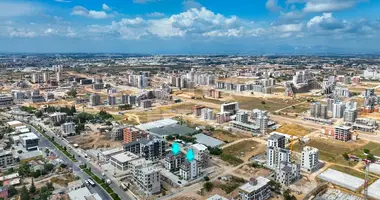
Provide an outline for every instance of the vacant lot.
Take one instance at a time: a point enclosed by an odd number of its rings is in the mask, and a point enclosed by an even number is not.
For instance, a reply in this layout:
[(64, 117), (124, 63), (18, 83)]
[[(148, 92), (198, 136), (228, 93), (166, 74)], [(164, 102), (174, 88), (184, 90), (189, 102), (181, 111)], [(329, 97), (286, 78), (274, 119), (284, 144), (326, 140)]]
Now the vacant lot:
[(294, 136), (304, 136), (315, 130), (306, 128), (302, 126), (295, 124), (285, 124), (280, 127), (280, 128), (275, 131), (282, 133), (283, 133)]
[(238, 96), (234, 95), (235, 96), (232, 96), (233, 100), (239, 102), (239, 105), (241, 109), (251, 110), (256, 108), (257, 109), (268, 110), (269, 112), (279, 110), (279, 109), (287, 107), (300, 102), (299, 100), (276, 98), (262, 98), (254, 97), (242, 96)]
[(263, 153), (265, 150), (265, 145), (261, 144), (258, 142), (250, 140), (246, 140), (246, 141), (239, 142), (223, 149), (223, 154), (227, 154), (240, 158), (244, 160), (248, 160), (250, 157)]
[(294, 150), (300, 152), (302, 151), (303, 146), (310, 146), (319, 149), (320, 155), (320, 159), (329, 162), (337, 163), (345, 165), (352, 166), (356, 164), (357, 162), (350, 161), (346, 161), (343, 156), (344, 153), (349, 153), (358, 149), (365, 145), (364, 144), (363, 142), (359, 143), (349, 142), (343, 142), (335, 140), (327, 139), (314, 139), (314, 137), (311, 141), (304, 145), (299, 144), (301, 143), (296, 143), (293, 147)]
[(228, 131), (222, 130), (214, 130), (216, 131), (212, 131), (211, 136), (218, 139), (222, 141), (229, 142), (227, 143), (232, 142), (238, 140), (242, 138), (247, 138), (251, 136), (245, 136), (241, 134), (234, 134)]
[(288, 114), (290, 113), (299, 114), (304, 112), (310, 109), (310, 103), (306, 103), (308, 102), (301, 104), (290, 107), (287, 108), (281, 111), (283, 113), (288, 113)]
[(263, 168), (256, 168), (251, 164), (246, 164), (248, 165), (244, 165), (238, 169), (233, 172), (235, 173), (242, 176), (247, 177), (248, 180), (250, 177), (254, 177), (261, 176), (266, 177), (271, 174), (271, 171), (267, 169)]
[(380, 156), (380, 144), (378, 143), (373, 142), (369, 142), (369, 143), (354, 151), (351, 153), (357, 156), (362, 158), (366, 158), (366, 156), (364, 154), (364, 149), (367, 149), (371, 151), (369, 152), (376, 156)]

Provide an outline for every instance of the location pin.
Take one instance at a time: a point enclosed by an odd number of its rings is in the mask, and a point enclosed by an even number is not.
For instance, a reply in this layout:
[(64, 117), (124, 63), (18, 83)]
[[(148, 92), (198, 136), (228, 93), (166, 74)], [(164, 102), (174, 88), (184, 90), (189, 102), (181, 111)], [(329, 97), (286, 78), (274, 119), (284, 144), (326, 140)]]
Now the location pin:
[(173, 154), (176, 155), (180, 152), (180, 145), (176, 142), (175, 141), (172, 145), (172, 149), (171, 149)]
[(189, 148), (186, 155), (186, 159), (190, 162), (194, 160), (194, 154), (193, 149), (190, 148), (190, 150)]

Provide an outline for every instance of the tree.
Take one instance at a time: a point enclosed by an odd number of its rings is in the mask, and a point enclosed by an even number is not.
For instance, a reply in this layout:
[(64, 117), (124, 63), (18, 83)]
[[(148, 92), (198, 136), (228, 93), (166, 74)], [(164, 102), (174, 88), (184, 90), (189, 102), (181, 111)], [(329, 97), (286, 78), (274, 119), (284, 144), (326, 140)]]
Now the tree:
[(19, 175), (24, 176), (29, 176), (30, 174), (30, 168), (28, 164), (26, 163), (24, 163), (20, 165), (18, 169), (18, 171)]
[(37, 111), (35, 114), (35, 115), (37, 118), (41, 118), (43, 115), (44, 114), (40, 111)]
[(14, 186), (9, 186), (8, 189), (8, 197), (12, 197), (18, 193), (18, 192)]
[(35, 194), (37, 190), (36, 189), (35, 185), (34, 184), (34, 180), (32, 177), (32, 182), (30, 188), (29, 187), (29, 191), (31, 194)]
[(71, 107), (71, 111), (72, 113), (76, 113), (76, 109), (75, 105), (72, 105)]
[(262, 103), (263, 105), (267, 103), (265, 101), (261, 101), (261, 105)]
[(54, 169), (54, 165), (50, 163), (46, 163), (45, 165), (44, 163), (44, 169), (49, 172), (50, 172)]
[(20, 196), (20, 200), (30, 200), (30, 197), (27, 189), (25, 185), (24, 184), (21, 190)]
[(110, 121), (106, 121), (105, 125), (106, 124), (108, 126), (112, 126), (112, 122)]
[(52, 182), (48, 182), (47, 184), (46, 182), (47, 189), (48, 187), (49, 191), (53, 191), (54, 189), (53, 183)]
[(209, 151), (210, 154), (213, 155), (221, 155), (223, 153), (221, 149), (217, 147), (213, 147), (215, 148), (210, 148)]
[(214, 187), (213, 183), (209, 182), (207, 182), (203, 184), (203, 188), (207, 191), (210, 192), (213, 188)]
[(376, 161), (376, 159), (374, 155), (370, 153), (367, 154), (367, 159), (371, 161)]
[(205, 176), (204, 179), (205, 181), (209, 181), (211, 179), (207, 176)]
[(289, 189), (288, 189), (286, 190), (285, 190), (283, 194), (284, 200), (297, 200), (297, 199), (293, 194), (292, 196)]
[(349, 158), (348, 154), (346, 153), (344, 153), (343, 156), (345, 160), (348, 160)]
[(172, 141), (176, 138), (171, 135), (168, 135), (166, 138), (167, 141)]
[(363, 150), (365, 154), (369, 154), (370, 152), (370, 150), (368, 149), (363, 149)]
[(39, 192), (39, 196), (40, 196), (39, 200), (48, 200), (48, 199), (51, 194), (51, 193), (47, 186), (44, 186), (40, 188)]
[(40, 176), (41, 176), (41, 171), (39, 170), (35, 170), (37, 171), (32, 172), (32, 177), (37, 178)]

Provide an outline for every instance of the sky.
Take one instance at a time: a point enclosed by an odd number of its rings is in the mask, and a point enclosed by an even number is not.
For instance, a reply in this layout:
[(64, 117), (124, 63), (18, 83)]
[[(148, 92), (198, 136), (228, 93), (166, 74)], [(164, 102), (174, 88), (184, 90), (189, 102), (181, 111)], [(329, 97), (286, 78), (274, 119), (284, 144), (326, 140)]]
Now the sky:
[(0, 0), (0, 52), (55, 53), (95, 52), (116, 53), (181, 54), (293, 54), (336, 53), (341, 54), (354, 53), (380, 53), (380, 0)]

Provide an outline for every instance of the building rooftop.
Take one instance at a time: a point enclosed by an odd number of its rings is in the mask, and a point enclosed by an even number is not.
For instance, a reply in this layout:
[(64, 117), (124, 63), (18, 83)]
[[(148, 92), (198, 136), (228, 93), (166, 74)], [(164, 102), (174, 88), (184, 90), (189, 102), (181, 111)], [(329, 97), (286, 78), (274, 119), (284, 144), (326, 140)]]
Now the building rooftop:
[(349, 130), (352, 128), (348, 126), (344, 126), (340, 125), (341, 126), (335, 126), (335, 128), (342, 129)]
[(197, 142), (204, 145), (212, 147), (215, 147), (220, 146), (224, 144), (224, 142), (215, 138), (208, 136), (202, 133), (199, 134), (194, 135), (194, 138), (195, 136)]
[(91, 194), (91, 193), (87, 187), (83, 187), (76, 190), (72, 191), (68, 193), (70, 199), (73, 200), (88, 200), (92, 198), (92, 199), (97, 200), (102, 200), (99, 195), (95, 194)]
[(198, 144), (195, 144), (191, 145), (191, 147), (200, 151), (204, 151), (208, 149), (205, 145), (197, 143)]
[(178, 124), (170, 124), (172, 125), (160, 126), (162, 127), (153, 128), (149, 130), (150, 133), (162, 136), (178, 134), (183, 135), (187, 134), (191, 134), (195, 132), (196, 132), (196, 130), (188, 127), (187, 126), (183, 126)]
[(7, 122), (7, 125), (12, 126), (23, 126), (23, 123), (19, 121), (15, 120), (13, 121), (11, 121)]
[(214, 195), (206, 199), (207, 200), (228, 200), (228, 199), (224, 197), (217, 194)]
[(19, 136), (20, 140), (21, 139), (27, 140), (38, 139), (38, 137), (35, 133), (31, 132), (23, 134), (21, 134)]
[(120, 148), (115, 148), (107, 150), (101, 152), (102, 155), (105, 156), (120, 152), (124, 151), (123, 150), (123, 147), (118, 147)]
[(277, 133), (278, 132), (273, 132), (273, 134), (267, 139), (270, 140), (277, 140), (283, 138), (285, 138), (285, 136)]
[(351, 190), (354, 191), (355, 191), (361, 187), (364, 183), (364, 179), (359, 178), (342, 172), (332, 169), (327, 169), (327, 170), (320, 174), (318, 177), (323, 180), (334, 184)]
[(153, 128), (161, 127), (170, 125), (177, 124), (178, 122), (178, 121), (168, 118), (160, 120), (159, 120), (143, 124), (141, 124), (135, 127), (142, 130), (149, 130)]
[(153, 173), (160, 172), (161, 168), (154, 166), (148, 166), (150, 167), (145, 167), (141, 169), (141, 172), (145, 174), (149, 174)]
[(130, 152), (122, 152), (124, 153), (117, 154), (111, 157), (112, 158), (116, 160), (121, 163), (123, 163), (131, 161), (136, 159), (140, 157), (138, 156), (137, 155)]
[(268, 184), (270, 180), (266, 178), (260, 176), (255, 178), (256, 180), (255, 184), (252, 183), (255, 181), (252, 181), (248, 182), (243, 185), (239, 187), (239, 189), (247, 193), (251, 193), (261, 188), (267, 184)]

